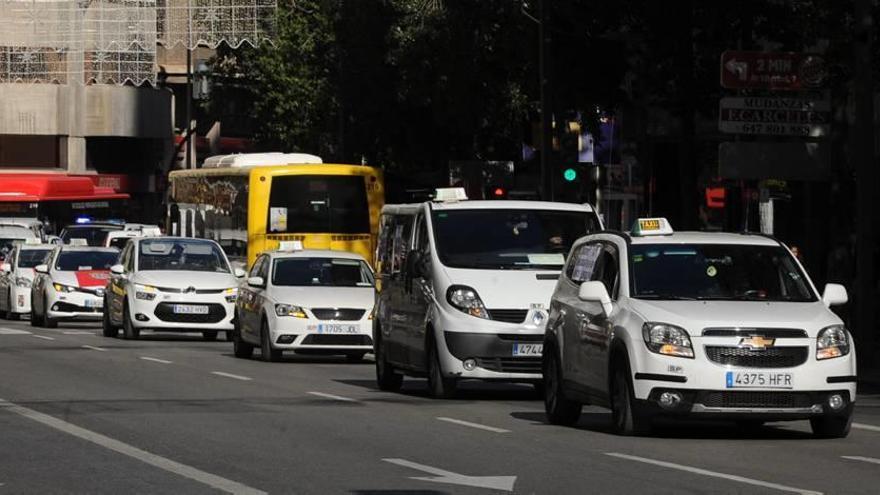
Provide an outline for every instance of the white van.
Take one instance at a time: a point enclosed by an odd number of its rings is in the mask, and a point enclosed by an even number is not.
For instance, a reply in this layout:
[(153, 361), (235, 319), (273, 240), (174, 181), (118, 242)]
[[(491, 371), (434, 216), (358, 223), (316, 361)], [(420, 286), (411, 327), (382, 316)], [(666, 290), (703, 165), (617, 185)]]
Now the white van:
[(376, 259), (379, 290), (373, 332), (378, 384), (384, 390), (395, 390), (401, 387), (403, 374), (427, 376), (433, 397), (453, 396), (458, 380), (475, 379), (541, 383), (541, 352), (550, 299), (570, 247), (581, 236), (602, 229), (600, 220), (590, 205), (524, 201), (467, 201), (463, 189), (438, 190), (438, 201), (408, 205), (388, 205), (383, 208)]

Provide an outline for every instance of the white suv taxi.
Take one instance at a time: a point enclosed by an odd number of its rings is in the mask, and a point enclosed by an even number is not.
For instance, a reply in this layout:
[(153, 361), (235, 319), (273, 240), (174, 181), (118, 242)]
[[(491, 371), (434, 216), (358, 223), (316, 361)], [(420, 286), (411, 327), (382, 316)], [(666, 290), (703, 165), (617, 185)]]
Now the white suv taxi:
[(31, 288), (31, 325), (52, 328), (57, 326), (58, 321), (98, 321), (102, 318), (104, 292), (109, 276), (109, 269), (117, 260), (120, 251), (114, 248), (87, 247), (85, 239), (73, 239), (71, 244), (57, 246), (44, 264), (34, 266), (36, 276)]
[(238, 291), (238, 279), (246, 274), (240, 270), (233, 270), (220, 246), (212, 240), (174, 237), (140, 237), (129, 240), (119, 258), (119, 263), (111, 267), (112, 273), (106, 296), (103, 330), (104, 336), (115, 337), (121, 325), (125, 339), (137, 339), (143, 329), (168, 331), (201, 332), (204, 340), (216, 340), (219, 331), (231, 332), (234, 306)]
[(771, 421), (809, 419), (816, 437), (845, 437), (849, 432), (856, 390), (856, 360), (852, 336), (829, 307), (848, 302), (844, 287), (829, 283), (820, 296), (798, 260), (777, 240), (758, 234), (673, 232), (665, 218), (638, 219), (631, 235), (608, 231), (586, 236), (575, 243), (553, 295), (543, 357), (547, 419), (556, 424), (572, 424), (578, 420), (582, 403), (611, 407), (614, 430), (621, 434), (646, 433), (657, 416), (699, 417), (732, 420), (745, 427)]
[(246, 283), (240, 289), (240, 296), (236, 306), (236, 327), (233, 334), (234, 354), (238, 357), (250, 357), (255, 346), (260, 347), (262, 360), (278, 361), (284, 350), (314, 354), (342, 354), (352, 362), (360, 361), (366, 353), (372, 351), (372, 316), (375, 299), (374, 276), (366, 260), (357, 254), (339, 251), (301, 250), (301, 243), (283, 243), (280, 250), (263, 253), (256, 259)]

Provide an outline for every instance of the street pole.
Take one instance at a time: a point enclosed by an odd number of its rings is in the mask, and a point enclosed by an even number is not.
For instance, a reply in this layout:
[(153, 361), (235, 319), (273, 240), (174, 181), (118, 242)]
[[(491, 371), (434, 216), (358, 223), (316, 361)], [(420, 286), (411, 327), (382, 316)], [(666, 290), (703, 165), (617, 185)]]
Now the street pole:
[(184, 133), (185, 157), (185, 169), (192, 169), (191, 127), (192, 111), (192, 89), (191, 51), (187, 46), (186, 53), (186, 110), (185, 114), (186, 124), (186, 129)]
[(855, 296), (856, 314), (854, 330), (859, 347), (859, 363), (871, 363), (873, 355), (876, 303), (874, 299), (875, 287), (874, 273), (875, 269), (874, 251), (876, 237), (874, 233), (875, 214), (874, 195), (878, 193), (876, 165), (874, 161), (872, 60), (872, 38), (873, 34), (872, 15), (872, 0), (855, 0), (855, 59), (854, 90), (855, 96), (854, 147), (857, 204), (856, 213), (856, 292)]
[(549, 18), (548, 10), (546, 6), (547, 0), (539, 0), (539, 80), (541, 124), (540, 164), (541, 192), (541, 200), (550, 201), (554, 200), (553, 177), (552, 114), (550, 101), (551, 83), (550, 85), (551, 72), (547, 66), (547, 59), (549, 55), (549, 30), (545, 28)]

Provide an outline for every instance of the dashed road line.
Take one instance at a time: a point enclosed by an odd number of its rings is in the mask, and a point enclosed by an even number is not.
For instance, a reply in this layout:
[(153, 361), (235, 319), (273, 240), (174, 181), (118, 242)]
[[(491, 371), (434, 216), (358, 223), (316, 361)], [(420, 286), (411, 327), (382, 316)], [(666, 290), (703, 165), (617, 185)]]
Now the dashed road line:
[(348, 402), (360, 402), (356, 399), (350, 398), (342, 396), (320, 392), (314, 391), (309, 391), (308, 394), (321, 397), (339, 401)]
[(62, 334), (67, 335), (96, 335), (95, 332), (84, 331), (80, 330), (71, 330), (67, 331), (62, 331)]
[(253, 379), (252, 378), (244, 376), (232, 374), (220, 371), (212, 371), (211, 374), (239, 380), (244, 381), (250, 381)]
[(684, 471), (705, 476), (713, 477), (776, 490), (807, 495), (822, 495), (822, 492), (815, 491), (792, 487), (788, 486), (745, 477), (712, 471), (685, 465), (619, 453), (611, 453), (606, 454), (606, 455), (618, 458)]
[(120, 441), (80, 427), (49, 415), (0, 399), (0, 410), (5, 410), (40, 423), (46, 426), (140, 461), (153, 466), (206, 485), (226, 493), (253, 495), (267, 495), (264, 491), (198, 469), (146, 451)]
[(864, 462), (876, 464), (880, 464), (880, 459), (870, 457), (858, 456), (840, 456), (844, 459)]
[(47, 336), (42, 335), (32, 334), (32, 337), (41, 339), (46, 340), (55, 340), (55, 338)]
[(142, 360), (159, 363), (164, 364), (172, 364), (172, 361), (146, 356), (141, 356), (140, 359)]
[(509, 433), (510, 430), (489, 426), (453, 418), (443, 417), (437, 417), (438, 420), (451, 423), (492, 432), (497, 433)]
[(83, 345), (80, 347), (87, 349), (105, 352), (109, 350), (108, 349), (95, 346), (87, 345)]
[(29, 331), (19, 329), (0, 327), (0, 335), (25, 335), (32, 333)]
[(852, 423), (850, 427), (860, 429), (871, 431), (880, 432), (880, 426), (876, 426), (872, 425), (857, 423)]

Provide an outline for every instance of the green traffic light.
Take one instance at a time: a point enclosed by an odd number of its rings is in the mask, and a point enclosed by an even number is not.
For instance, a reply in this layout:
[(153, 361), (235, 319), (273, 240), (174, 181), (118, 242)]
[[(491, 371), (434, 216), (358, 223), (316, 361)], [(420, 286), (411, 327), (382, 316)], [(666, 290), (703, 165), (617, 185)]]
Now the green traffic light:
[(577, 171), (573, 168), (569, 168), (564, 171), (563, 176), (565, 180), (570, 182), (575, 180), (577, 177)]

